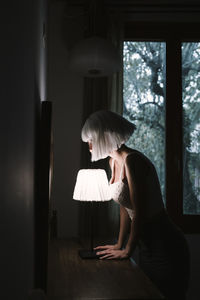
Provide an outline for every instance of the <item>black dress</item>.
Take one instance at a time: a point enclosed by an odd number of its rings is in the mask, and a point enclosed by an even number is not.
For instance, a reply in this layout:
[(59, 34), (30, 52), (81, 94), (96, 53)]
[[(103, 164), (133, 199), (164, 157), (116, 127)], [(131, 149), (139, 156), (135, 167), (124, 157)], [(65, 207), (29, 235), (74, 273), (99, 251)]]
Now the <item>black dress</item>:
[(141, 268), (158, 288), (166, 299), (174, 299), (178, 300), (185, 299), (189, 284), (190, 262), (190, 258), (188, 245), (184, 235), (180, 229), (172, 222), (165, 211), (156, 216), (150, 221), (143, 224), (139, 242), (139, 264)]
[[(132, 159), (135, 174), (138, 170), (142, 170), (141, 178), (138, 176), (136, 180), (142, 180), (142, 190), (140, 190), (143, 201), (142, 208), (144, 212), (143, 224), (141, 226), (138, 245), (139, 247), (139, 264), (141, 268), (157, 287), (166, 299), (184, 300), (188, 289), (190, 265), (190, 258), (188, 245), (185, 237), (181, 230), (171, 221), (165, 210), (161, 192), (160, 185), (155, 167), (148, 158), (139, 151), (134, 150), (126, 156)], [(110, 185), (112, 197), (115, 201), (126, 208), (126, 209), (131, 220), (134, 215), (134, 210), (129, 208), (130, 200), (128, 186), (124, 184), (122, 178), (120, 181)], [(114, 170), (112, 166), (112, 172)], [(121, 178), (122, 171), (120, 175)]]

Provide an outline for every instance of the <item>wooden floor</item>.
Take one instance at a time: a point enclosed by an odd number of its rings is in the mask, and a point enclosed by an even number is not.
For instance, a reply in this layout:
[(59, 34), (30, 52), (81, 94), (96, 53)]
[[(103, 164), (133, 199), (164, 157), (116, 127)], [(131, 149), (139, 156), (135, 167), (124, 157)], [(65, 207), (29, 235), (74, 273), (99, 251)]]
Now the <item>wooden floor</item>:
[(48, 276), (48, 280), (47, 299), (50, 300), (100, 300), (107, 300), (148, 299), (164, 299), (159, 292), (149, 279), (145, 276), (138, 266), (129, 260), (125, 260), (121, 261), (117, 260), (114, 261), (94, 259), (81, 259), (78, 254), (78, 251), (81, 247), (80, 243), (74, 240), (54, 240), (50, 242), (49, 249)]

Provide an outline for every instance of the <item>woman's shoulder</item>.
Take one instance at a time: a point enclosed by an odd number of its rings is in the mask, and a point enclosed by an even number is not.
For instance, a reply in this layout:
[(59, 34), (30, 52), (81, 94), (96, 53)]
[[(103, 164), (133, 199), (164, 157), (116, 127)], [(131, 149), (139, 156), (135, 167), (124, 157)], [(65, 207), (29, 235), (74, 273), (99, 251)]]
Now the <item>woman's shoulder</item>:
[(143, 153), (137, 150), (133, 149), (128, 151), (126, 156), (126, 160), (138, 159), (143, 160), (147, 162), (148, 162), (152, 163), (151, 162), (147, 156)]
[(145, 169), (143, 168), (149, 169), (152, 165), (152, 163), (146, 155), (141, 152), (137, 150), (131, 150), (127, 155), (125, 161), (126, 165), (131, 167), (140, 168)]

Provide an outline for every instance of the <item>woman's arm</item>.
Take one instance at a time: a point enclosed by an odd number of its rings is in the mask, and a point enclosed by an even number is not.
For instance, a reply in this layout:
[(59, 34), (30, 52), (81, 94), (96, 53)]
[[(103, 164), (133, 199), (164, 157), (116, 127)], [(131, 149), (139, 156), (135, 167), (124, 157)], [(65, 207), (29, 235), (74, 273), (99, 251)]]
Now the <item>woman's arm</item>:
[[(128, 214), (126, 210), (123, 206), (120, 205), (120, 226), (118, 238), (117, 244), (113, 245), (108, 245), (98, 246), (93, 250), (120, 250), (122, 247), (130, 227), (130, 220)], [(112, 172), (112, 176), (110, 180), (110, 183), (113, 183), (114, 177), (113, 163), (113, 159), (111, 158), (110, 157), (109, 164)], [(101, 254), (103, 254), (102, 251)], [(99, 252), (98, 254), (100, 254)]]
[(118, 240), (117, 244), (118, 244), (120, 250), (122, 247), (124, 242), (130, 227), (130, 219), (126, 210), (123, 206), (120, 205), (120, 226)]
[[(97, 254), (98, 255), (108, 254), (107, 253), (106, 251), (115, 250), (120, 250), (122, 247), (128, 232), (130, 227), (130, 219), (126, 210), (123, 206), (120, 206), (120, 226), (118, 239), (117, 244), (113, 245), (108, 245), (98, 246), (93, 250), (100, 250)], [(105, 250), (104, 253), (102, 250)], [(103, 255), (102, 258), (104, 258)]]
[[(135, 248), (137, 244), (140, 234), (144, 216), (145, 202), (146, 197), (145, 192), (145, 178), (148, 171), (148, 166), (146, 162), (137, 153), (136, 155), (131, 155), (127, 157), (125, 167), (125, 172), (129, 187), (130, 199), (132, 208), (134, 212), (133, 218), (131, 222), (130, 231), (129, 237), (125, 249), (120, 250), (114, 249), (104, 248), (105, 250), (99, 253), (102, 259), (122, 259), (127, 258), (131, 255)], [(120, 228), (121, 235), (119, 233), (119, 243), (121, 243), (123, 237), (124, 237), (123, 233), (125, 232), (125, 228), (122, 222), (122, 229)]]

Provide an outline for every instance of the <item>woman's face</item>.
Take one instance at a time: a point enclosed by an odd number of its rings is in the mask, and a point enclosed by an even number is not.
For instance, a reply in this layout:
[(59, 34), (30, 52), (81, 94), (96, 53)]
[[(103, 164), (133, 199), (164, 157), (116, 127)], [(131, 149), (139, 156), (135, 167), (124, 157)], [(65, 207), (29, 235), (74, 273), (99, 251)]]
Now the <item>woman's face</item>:
[(92, 142), (88, 142), (89, 150), (91, 153), (92, 151)]

